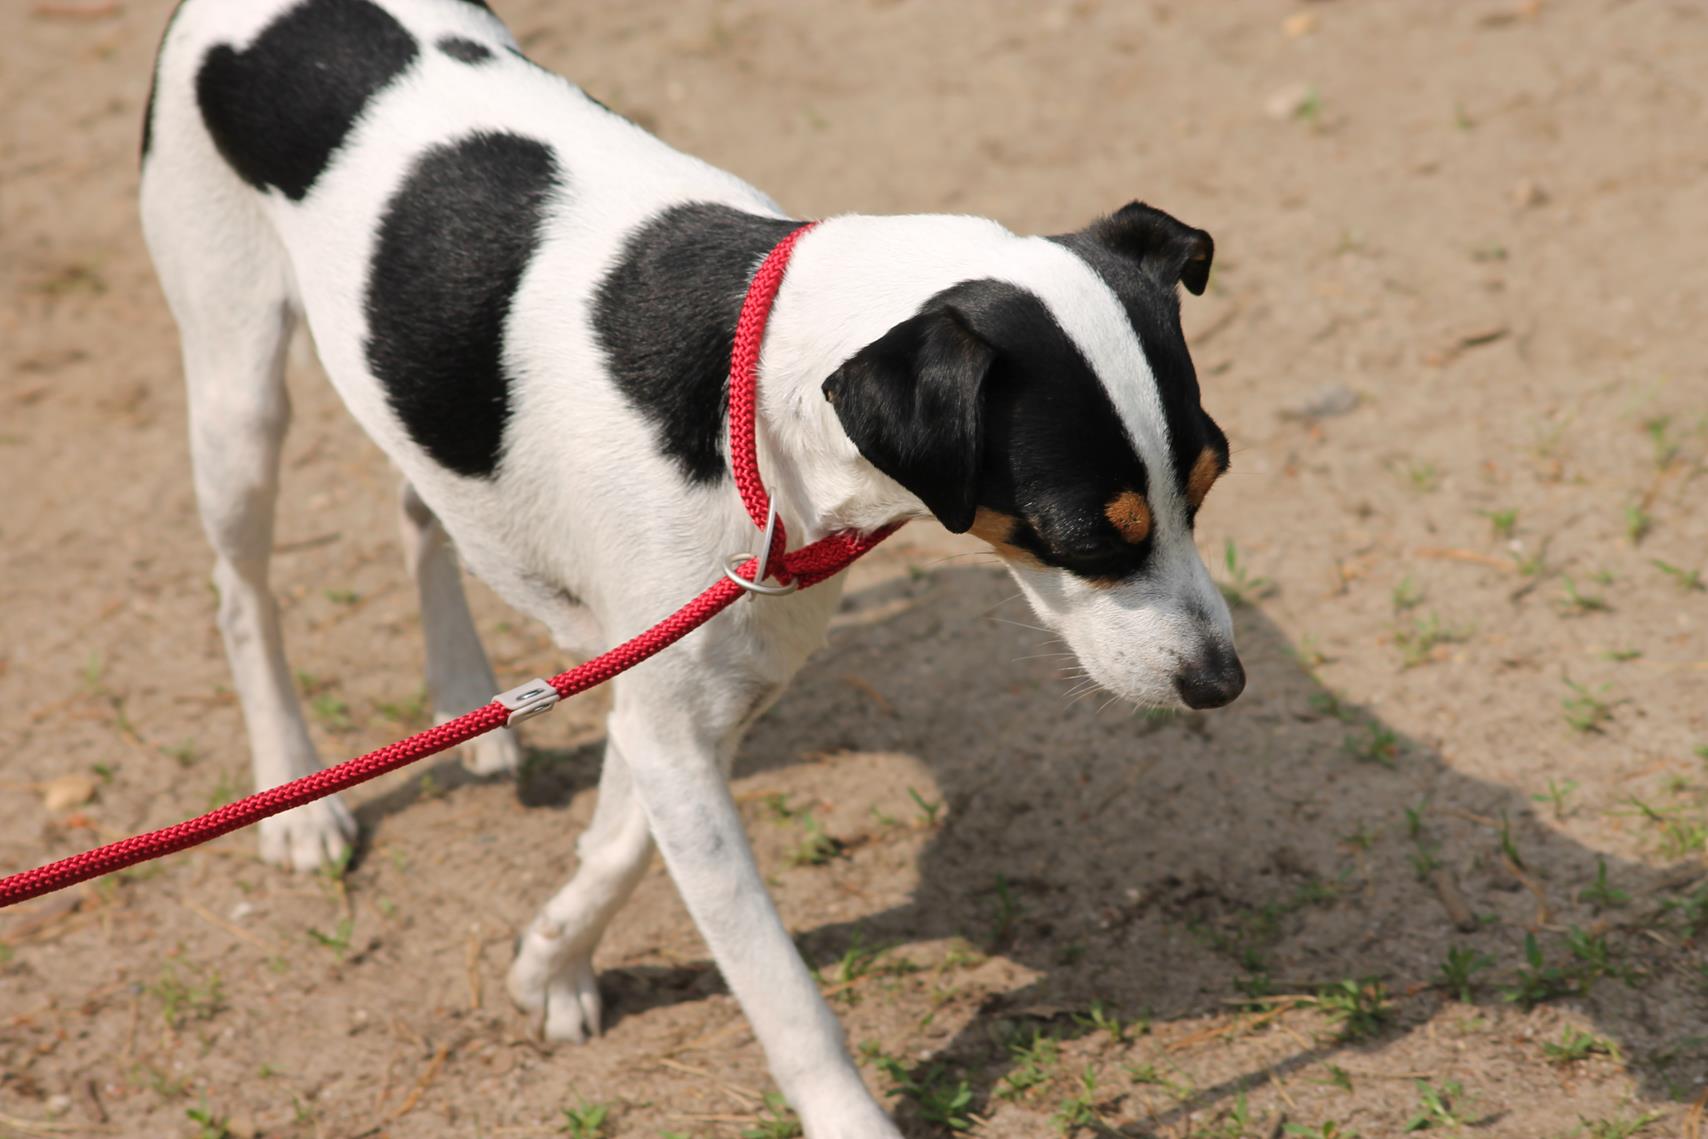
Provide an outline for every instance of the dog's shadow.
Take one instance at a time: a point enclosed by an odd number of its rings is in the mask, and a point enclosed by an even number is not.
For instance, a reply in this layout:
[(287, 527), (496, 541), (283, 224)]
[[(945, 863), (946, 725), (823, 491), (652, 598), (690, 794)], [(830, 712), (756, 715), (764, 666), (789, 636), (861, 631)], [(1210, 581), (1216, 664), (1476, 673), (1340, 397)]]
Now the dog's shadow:
[[(1237, 1000), (1351, 984), (1371, 1006), (1370, 979), (1383, 983), (1388, 1004), (1360, 1041), (1343, 1043), (1323, 1029), (1286, 1059), (1199, 1088), (1159, 1124), (1231, 1104), (1241, 1087), (1410, 1030), (1450, 1000), (1440, 972), (1451, 950), (1484, 954), (1493, 964), (1470, 975), (1470, 1000), (1489, 1007), (1536, 997), (1572, 1002), (1624, 1051), (1650, 1097), (1679, 1095), (1696, 1046), (1663, 1038), (1655, 1026), (1704, 1003), (1694, 937), (1708, 917), (1700, 867), (1660, 868), (1601, 855), (1541, 820), (1530, 792), (1478, 778), (1403, 735), (1321, 685), (1281, 632), (1254, 607), (1236, 608), (1237, 639), (1251, 680), (1246, 695), (1228, 710), (1168, 718), (1140, 716), (1097, 695), (1071, 703), (1037, 636), (1012, 626), (1030, 620), (1000, 569), (942, 568), (923, 581), (893, 583), (848, 598), (855, 615), (747, 739), (740, 770), (784, 769), (804, 754), (837, 749), (913, 754), (932, 772), (946, 808), (927, 845), (909, 904), (799, 934), (810, 963), (829, 967), (849, 948), (959, 938), (1037, 974), (1030, 986), (986, 1000), (928, 1062), (971, 1082), (975, 1112), (995, 1094), (1011, 1064), (1010, 1045), (1037, 1028), (1065, 1036), (1092, 1030), (1091, 1010), (1152, 1023), (1225, 1017)], [(703, 992), (709, 984), (692, 969), (665, 979), (631, 968), (607, 977), (617, 1016)], [(1540, 970), (1525, 960), (1527, 932), (1546, 957)]]

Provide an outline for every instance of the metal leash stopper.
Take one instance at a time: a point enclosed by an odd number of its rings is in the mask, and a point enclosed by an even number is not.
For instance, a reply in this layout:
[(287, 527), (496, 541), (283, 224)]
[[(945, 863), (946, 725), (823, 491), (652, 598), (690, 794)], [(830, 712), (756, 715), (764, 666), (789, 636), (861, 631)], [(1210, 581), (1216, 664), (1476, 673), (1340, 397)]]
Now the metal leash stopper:
[(799, 587), (799, 578), (786, 583), (766, 584), (769, 565), (769, 559), (778, 519), (777, 502), (773, 496), (769, 501), (766, 524), (753, 579), (749, 580), (740, 576), (737, 570), (752, 556), (745, 553), (734, 554), (725, 559), (723, 570), (726, 577), (751, 594), (770, 596), (780, 596), (795, 592)]

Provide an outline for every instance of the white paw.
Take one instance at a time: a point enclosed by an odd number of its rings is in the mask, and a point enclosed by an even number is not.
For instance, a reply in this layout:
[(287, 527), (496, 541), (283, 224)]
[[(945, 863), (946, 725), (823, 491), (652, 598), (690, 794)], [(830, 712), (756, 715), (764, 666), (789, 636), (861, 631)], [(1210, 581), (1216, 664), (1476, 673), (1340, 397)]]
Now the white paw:
[(548, 1042), (582, 1043), (601, 1031), (602, 1003), (590, 959), (580, 958), (551, 968), (536, 955), (529, 954), (525, 937), (522, 950), (508, 973), (507, 988), (514, 1002), (531, 1016), (536, 1031)]
[(486, 776), (513, 773), (519, 768), (522, 758), (522, 748), (515, 733), (507, 728), (501, 728), (474, 739), (460, 746), (460, 759), (465, 769), (473, 774)]
[(331, 796), (262, 820), (259, 825), (261, 858), (270, 864), (287, 867), (300, 872), (312, 872), (329, 865), (338, 865), (346, 861), (357, 833), (356, 821), (338, 796)]

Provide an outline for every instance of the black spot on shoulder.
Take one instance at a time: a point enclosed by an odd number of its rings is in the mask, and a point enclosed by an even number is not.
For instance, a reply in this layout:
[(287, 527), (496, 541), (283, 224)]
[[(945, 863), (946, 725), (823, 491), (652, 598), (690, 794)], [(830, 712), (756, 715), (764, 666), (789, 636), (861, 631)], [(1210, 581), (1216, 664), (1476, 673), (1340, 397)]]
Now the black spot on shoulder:
[(271, 23), (248, 47), (240, 51), (224, 44), (209, 50), (196, 78), (197, 98), (205, 123), (223, 157), (243, 179), (258, 188), (276, 187), (293, 201), (304, 198), (371, 98), (411, 64), (417, 53), (416, 41), (390, 14), (367, 0), (304, 0)]
[(490, 476), (497, 468), (509, 407), (502, 353), (505, 324), (515, 292), (539, 240), (540, 227), (550, 201), (566, 184), (553, 152), (545, 143), (511, 134), (479, 133), (425, 151), (387, 204), (366, 293), (368, 364), (386, 388), (388, 401), (416, 442), (444, 466), (467, 476)]
[(486, 46), (469, 38), (453, 35), (447, 35), (438, 39), (435, 44), (439, 51), (461, 62), (473, 65), (488, 62), (494, 58), (494, 53)]
[(785, 219), (748, 214), (725, 205), (698, 203), (671, 207), (633, 233), (597, 294), (593, 325), (614, 379), (629, 403), (653, 423), (661, 448), (692, 482), (709, 483), (726, 476), (724, 443), (728, 373), (734, 330), (751, 276), (770, 249), (800, 223)]

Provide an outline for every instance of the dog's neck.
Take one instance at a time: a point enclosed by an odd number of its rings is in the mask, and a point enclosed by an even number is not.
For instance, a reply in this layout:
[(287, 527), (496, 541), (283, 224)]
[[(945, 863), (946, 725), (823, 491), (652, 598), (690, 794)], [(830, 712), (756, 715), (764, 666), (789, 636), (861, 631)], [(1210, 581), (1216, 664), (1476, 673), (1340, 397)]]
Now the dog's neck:
[(821, 389), (826, 379), (856, 352), (914, 314), (930, 297), (962, 280), (990, 273), (1011, 235), (995, 223), (981, 218), (932, 216), (846, 216), (826, 220), (799, 241), (774, 306), (761, 359), (759, 389), (759, 449), (762, 475), (777, 499), (795, 542), (808, 541), (838, 529), (874, 530), (888, 523), (929, 515), (921, 501), (863, 459)]

